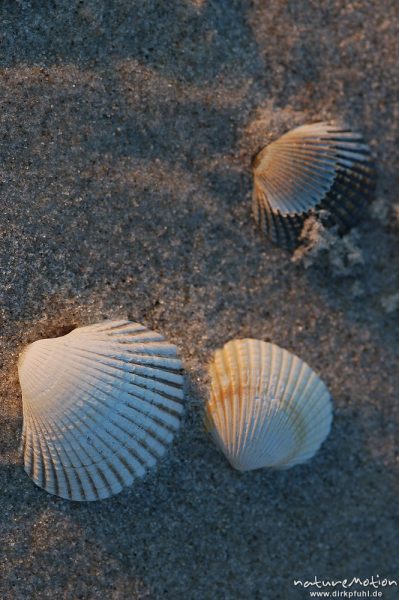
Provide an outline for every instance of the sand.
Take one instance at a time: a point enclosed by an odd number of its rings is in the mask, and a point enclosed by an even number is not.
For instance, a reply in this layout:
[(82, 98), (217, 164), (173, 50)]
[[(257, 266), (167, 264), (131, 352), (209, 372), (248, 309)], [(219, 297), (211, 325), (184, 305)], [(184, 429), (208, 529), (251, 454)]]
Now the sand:
[[(4, 1), (0, 6), (1, 64), (1, 197), (0, 298), (1, 318), (0, 489), (1, 549), (0, 598), (8, 600), (47, 599), (237, 599), (288, 600), (310, 596), (293, 585), (293, 579), (398, 576), (398, 290), (399, 26), (399, 6), (396, 0), (259, 1), (211, 0), (36, 1)], [(24, 345), (38, 338), (61, 334), (65, 328), (114, 317), (128, 317), (160, 332), (180, 347), (187, 374), (187, 413), (180, 432), (164, 461), (145, 479), (112, 499), (92, 504), (67, 503), (38, 489), (24, 472), (18, 449), (22, 420), (21, 398), (16, 369), (17, 357)], [(202, 406), (207, 397), (207, 364), (213, 351), (229, 339), (246, 335), (272, 341), (298, 354), (323, 376), (334, 397), (335, 417), (332, 434), (313, 461), (285, 472), (234, 472), (209, 440), (202, 426)], [(378, 185), (375, 204), (348, 240), (307, 260), (292, 261), (290, 255), (267, 242), (256, 229), (251, 216), (251, 157), (261, 146), (293, 126), (318, 119), (339, 117), (361, 130), (377, 157)], [(399, 591), (392, 589), (383, 598), (396, 598)]]

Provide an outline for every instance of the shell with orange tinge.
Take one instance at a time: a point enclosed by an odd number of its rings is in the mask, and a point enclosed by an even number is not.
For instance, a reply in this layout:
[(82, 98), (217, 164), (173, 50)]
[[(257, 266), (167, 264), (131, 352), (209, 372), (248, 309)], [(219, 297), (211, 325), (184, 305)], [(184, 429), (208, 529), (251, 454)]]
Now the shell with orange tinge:
[(216, 352), (210, 367), (211, 389), (206, 408), (206, 424), (212, 438), (234, 468), (244, 471), (265, 467), (285, 469), (307, 461), (315, 454), (329, 433), (332, 421), (332, 405), (330, 395), (324, 383), (305, 362), (289, 352), (275, 345), (254, 339), (232, 340)]

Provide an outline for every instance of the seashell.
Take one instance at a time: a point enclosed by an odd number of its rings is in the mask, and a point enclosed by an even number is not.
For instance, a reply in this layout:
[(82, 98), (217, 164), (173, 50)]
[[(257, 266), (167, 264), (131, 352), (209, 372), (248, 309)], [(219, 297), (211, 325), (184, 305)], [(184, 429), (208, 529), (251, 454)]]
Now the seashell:
[(364, 142), (361, 135), (333, 122), (321, 122), (295, 128), (267, 146), (255, 157), (253, 164), (254, 185), (253, 192), (253, 213), (256, 221), (260, 227), (273, 242), (292, 250), (298, 243), (304, 221), (313, 212), (319, 210), (329, 211), (328, 225), (337, 225), (342, 234), (358, 221), (365, 207), (371, 200), (375, 185), (375, 174), (369, 148)]
[(306, 363), (291, 353), (273, 344), (254, 339), (232, 340), (215, 353), (210, 369), (211, 389), (205, 412), (206, 426), (215, 442), (235, 469), (244, 471), (267, 467), (277, 469), (285, 469), (304, 462), (313, 457), (329, 433), (332, 421), (332, 405), (330, 395), (324, 383)]
[(175, 346), (165, 341), (163, 337), (139, 324), (127, 321), (106, 321), (99, 324), (78, 328), (63, 337), (38, 340), (26, 348), (20, 356), (18, 366), (23, 402), (23, 429), (22, 444), (25, 470), (37, 485), (50, 493), (70, 500), (91, 501), (106, 498), (119, 492), (152, 467), (165, 452), (179, 426), (184, 400), (182, 368)]

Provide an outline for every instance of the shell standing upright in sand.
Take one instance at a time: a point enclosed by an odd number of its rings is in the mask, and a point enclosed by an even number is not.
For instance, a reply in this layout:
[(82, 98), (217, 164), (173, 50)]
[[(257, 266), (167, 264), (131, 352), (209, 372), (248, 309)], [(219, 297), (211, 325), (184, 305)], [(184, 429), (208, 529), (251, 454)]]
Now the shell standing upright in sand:
[(255, 157), (253, 164), (254, 185), (253, 192), (253, 212), (256, 222), (275, 243), (292, 250), (298, 243), (303, 225), (307, 217), (315, 210), (327, 210), (327, 223), (338, 225), (341, 232), (345, 231), (357, 222), (366, 205), (370, 202), (375, 186), (375, 174), (368, 146), (364, 143), (361, 135), (333, 122), (322, 122), (295, 128), (267, 146)]
[(98, 500), (116, 494), (146, 472), (164, 453), (178, 427), (183, 407), (183, 381), (181, 361), (177, 357), (176, 347), (166, 342), (162, 336), (138, 324), (127, 321), (108, 321), (99, 324), (78, 328), (63, 337), (39, 340), (28, 346), (20, 356), (18, 367), (23, 401), (23, 436), (22, 441), (25, 469), (36, 484), (50, 493), (72, 500)]
[(275, 345), (254, 339), (231, 340), (220, 350), (216, 351), (210, 367), (211, 389), (206, 408), (206, 424), (214, 440), (234, 468), (244, 471), (265, 467), (285, 469), (307, 461), (315, 454), (329, 433), (332, 421), (332, 405), (330, 395), (325, 385), (307, 364), (291, 353)]

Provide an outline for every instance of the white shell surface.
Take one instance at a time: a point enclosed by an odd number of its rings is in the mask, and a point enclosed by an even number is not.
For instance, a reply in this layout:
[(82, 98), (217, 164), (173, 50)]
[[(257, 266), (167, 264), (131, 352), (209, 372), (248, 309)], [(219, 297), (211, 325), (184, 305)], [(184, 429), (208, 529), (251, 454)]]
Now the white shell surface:
[(365, 206), (371, 199), (375, 184), (375, 173), (368, 146), (364, 143), (361, 135), (351, 131), (346, 127), (333, 122), (321, 122), (295, 128), (267, 146), (256, 156), (254, 163), (253, 212), (256, 222), (275, 242), (288, 247), (294, 247), (306, 218), (312, 209), (323, 209), (329, 211), (334, 223), (345, 230), (357, 222)]
[(175, 346), (165, 341), (163, 337), (139, 324), (126, 321), (107, 321), (99, 324), (78, 328), (63, 337), (38, 340), (26, 348), (20, 356), (18, 367), (23, 403), (23, 433), (22, 442), (25, 470), (38, 486), (53, 494), (72, 500), (89, 501), (106, 498), (117, 493), (143, 475), (165, 452), (179, 426), (184, 400), (182, 366)]
[(329, 391), (323, 382), (306, 363), (291, 353), (273, 344), (253, 339), (242, 339), (228, 342), (222, 349), (216, 351), (210, 370), (211, 385), (210, 396), (206, 406), (206, 423), (213, 439), (234, 468), (244, 471), (267, 467), (284, 469), (305, 462), (315, 454), (329, 433), (332, 421), (332, 405)]
[(349, 171), (357, 165), (361, 166), (370, 162), (370, 153), (367, 145), (363, 143), (361, 135), (342, 128), (333, 123), (322, 122), (298, 127), (290, 131), (268, 146), (258, 155), (257, 164), (254, 170), (255, 184), (263, 190), (272, 209), (283, 214), (302, 213), (317, 205), (331, 189), (340, 167)]

